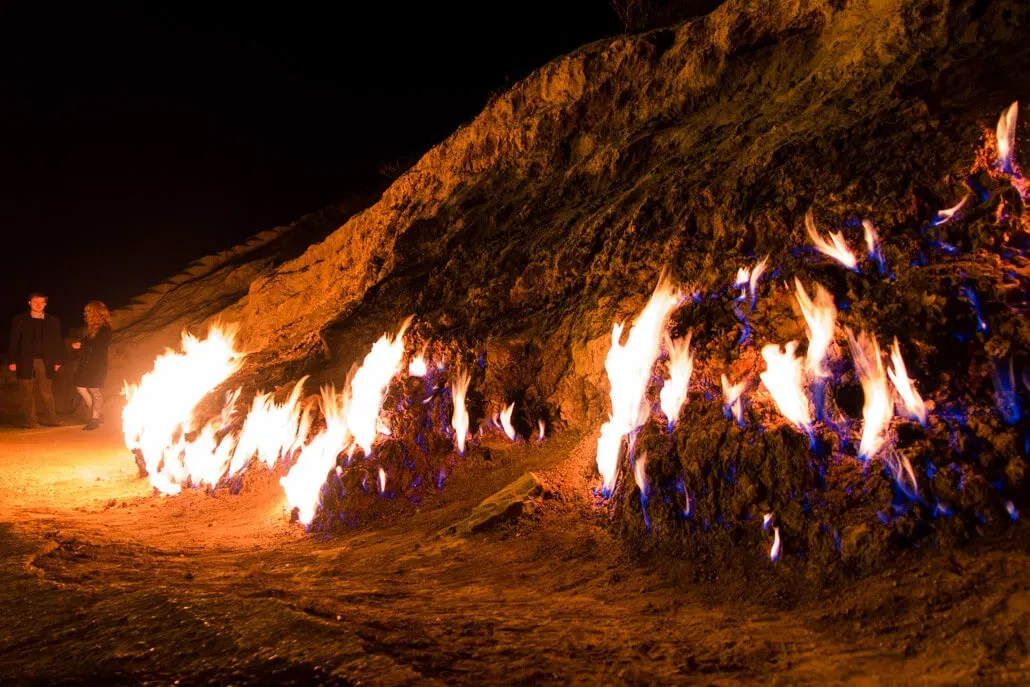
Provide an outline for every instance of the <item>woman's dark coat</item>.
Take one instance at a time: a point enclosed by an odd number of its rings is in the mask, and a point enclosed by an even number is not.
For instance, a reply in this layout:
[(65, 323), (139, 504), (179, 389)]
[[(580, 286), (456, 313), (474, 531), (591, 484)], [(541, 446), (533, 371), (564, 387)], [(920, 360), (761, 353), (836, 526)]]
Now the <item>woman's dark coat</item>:
[(112, 332), (110, 326), (104, 324), (92, 338), (88, 336), (83, 339), (79, 362), (75, 377), (75, 383), (76, 387), (97, 388), (103, 388), (106, 376), (108, 363), (108, 349)]

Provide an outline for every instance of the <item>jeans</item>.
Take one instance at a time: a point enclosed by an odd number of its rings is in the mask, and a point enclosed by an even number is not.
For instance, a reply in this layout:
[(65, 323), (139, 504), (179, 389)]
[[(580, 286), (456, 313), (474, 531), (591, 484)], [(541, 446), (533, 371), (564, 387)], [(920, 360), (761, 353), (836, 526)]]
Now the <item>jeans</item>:
[(91, 419), (96, 420), (100, 418), (103, 406), (103, 396), (100, 388), (96, 388), (76, 387), (76, 389), (85, 401), (87, 407), (91, 409)]
[(46, 421), (51, 424), (59, 424), (52, 391), (52, 381), (48, 378), (45, 364), (43, 360), (38, 358), (33, 360), (32, 378), (19, 380), (21, 403), (26, 426), (31, 427), (38, 426), (35, 403), (34, 390), (34, 385), (38, 384), (39, 391), (43, 402), (43, 407), (46, 417)]

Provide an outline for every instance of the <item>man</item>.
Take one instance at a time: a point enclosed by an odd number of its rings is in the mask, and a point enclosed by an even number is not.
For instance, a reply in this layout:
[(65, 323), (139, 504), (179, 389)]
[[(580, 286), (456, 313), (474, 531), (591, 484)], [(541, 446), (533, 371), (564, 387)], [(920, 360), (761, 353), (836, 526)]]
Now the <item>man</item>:
[(61, 368), (63, 353), (60, 322), (57, 318), (44, 313), (47, 303), (47, 296), (34, 291), (30, 296), (28, 302), (31, 311), (15, 316), (12, 321), (10, 343), (8, 353), (9, 369), (16, 372), (19, 384), (25, 427), (31, 429), (39, 427), (36, 414), (34, 394), (34, 381), (38, 386), (43, 402), (45, 417), (44, 424), (55, 427), (59, 424), (52, 391), (52, 376)]

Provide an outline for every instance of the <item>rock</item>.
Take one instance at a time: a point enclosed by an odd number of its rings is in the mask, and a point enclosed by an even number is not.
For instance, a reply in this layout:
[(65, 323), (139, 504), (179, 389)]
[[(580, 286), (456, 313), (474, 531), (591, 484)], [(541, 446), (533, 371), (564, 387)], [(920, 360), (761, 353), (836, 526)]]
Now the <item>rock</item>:
[(448, 528), (447, 533), (465, 536), (492, 528), (517, 518), (522, 515), (528, 503), (539, 500), (547, 491), (543, 482), (532, 472), (527, 472), (516, 480), (478, 504), (472, 511), (468, 518)]

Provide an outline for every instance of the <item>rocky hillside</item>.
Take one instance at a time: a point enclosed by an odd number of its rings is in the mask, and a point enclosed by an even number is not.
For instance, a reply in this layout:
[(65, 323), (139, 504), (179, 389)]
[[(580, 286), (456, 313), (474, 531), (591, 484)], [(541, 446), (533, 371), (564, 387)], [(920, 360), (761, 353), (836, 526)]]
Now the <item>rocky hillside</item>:
[[(651, 480), (681, 495), (653, 518), (657, 527), (672, 529), (686, 493), (693, 490), (703, 533), (724, 522), (707, 546), (735, 545), (760, 512), (772, 512), (797, 549), (828, 557), (868, 550), (877, 561), (888, 538), (909, 538), (942, 502), (966, 517), (941, 535), (958, 542), (976, 527), (1005, 518), (1004, 503), (1025, 498), (1022, 425), (994, 412), (999, 371), (1024, 369), (1030, 344), (1025, 315), (1029, 282), (1022, 197), (986, 164), (998, 115), (1014, 100), (1029, 101), (1030, 7), (1023, 3), (980, 0), (731, 0), (701, 19), (640, 35), (600, 41), (550, 63), (488, 104), (480, 115), (429, 152), (368, 207), (298, 255), (225, 264), (190, 291), (170, 290), (117, 333), (123, 370), (145, 367), (159, 347), (173, 343), (179, 328), (219, 318), (240, 323), (244, 346), (253, 352), (243, 376), (266, 387), (307, 373), (338, 378), (377, 337), (413, 313), (415, 338), (431, 340), (472, 360), (487, 354), (473, 386), (491, 403), (517, 399), (524, 415), (542, 415), (594, 432), (608, 413), (604, 365), (612, 324), (637, 314), (663, 271), (697, 295), (672, 318), (676, 335), (693, 330), (697, 356), (693, 403), (672, 438), (645, 430)], [(906, 434), (925, 513), (890, 512), (888, 534), (871, 537), (868, 527), (892, 500), (890, 480), (862, 483), (860, 468), (837, 473), (809, 464), (805, 437), (777, 425), (775, 410), (758, 396), (746, 430), (732, 434), (721, 417), (720, 375), (757, 380), (762, 344), (805, 340), (805, 329), (792, 293), (794, 277), (828, 287), (840, 312), (832, 406), (854, 421), (861, 417), (862, 392), (847, 357), (842, 327), (900, 340), (922, 392), (944, 417), (928, 435)], [(864, 218), (879, 228), (885, 262), (883, 273), (866, 261), (854, 272), (812, 254), (803, 222), (808, 211), (820, 229), (839, 229), (861, 256)], [(756, 309), (745, 322), (733, 305), (736, 270), (769, 254), (769, 272)], [(852, 440), (844, 429), (813, 441), (815, 456), (842, 455)], [(639, 495), (623, 502), (629, 530), (641, 528)], [(942, 450), (958, 456), (950, 478), (930, 458)], [(956, 220), (935, 227), (938, 212), (967, 199)], [(819, 519), (807, 515), (823, 496), (834, 503)]]

